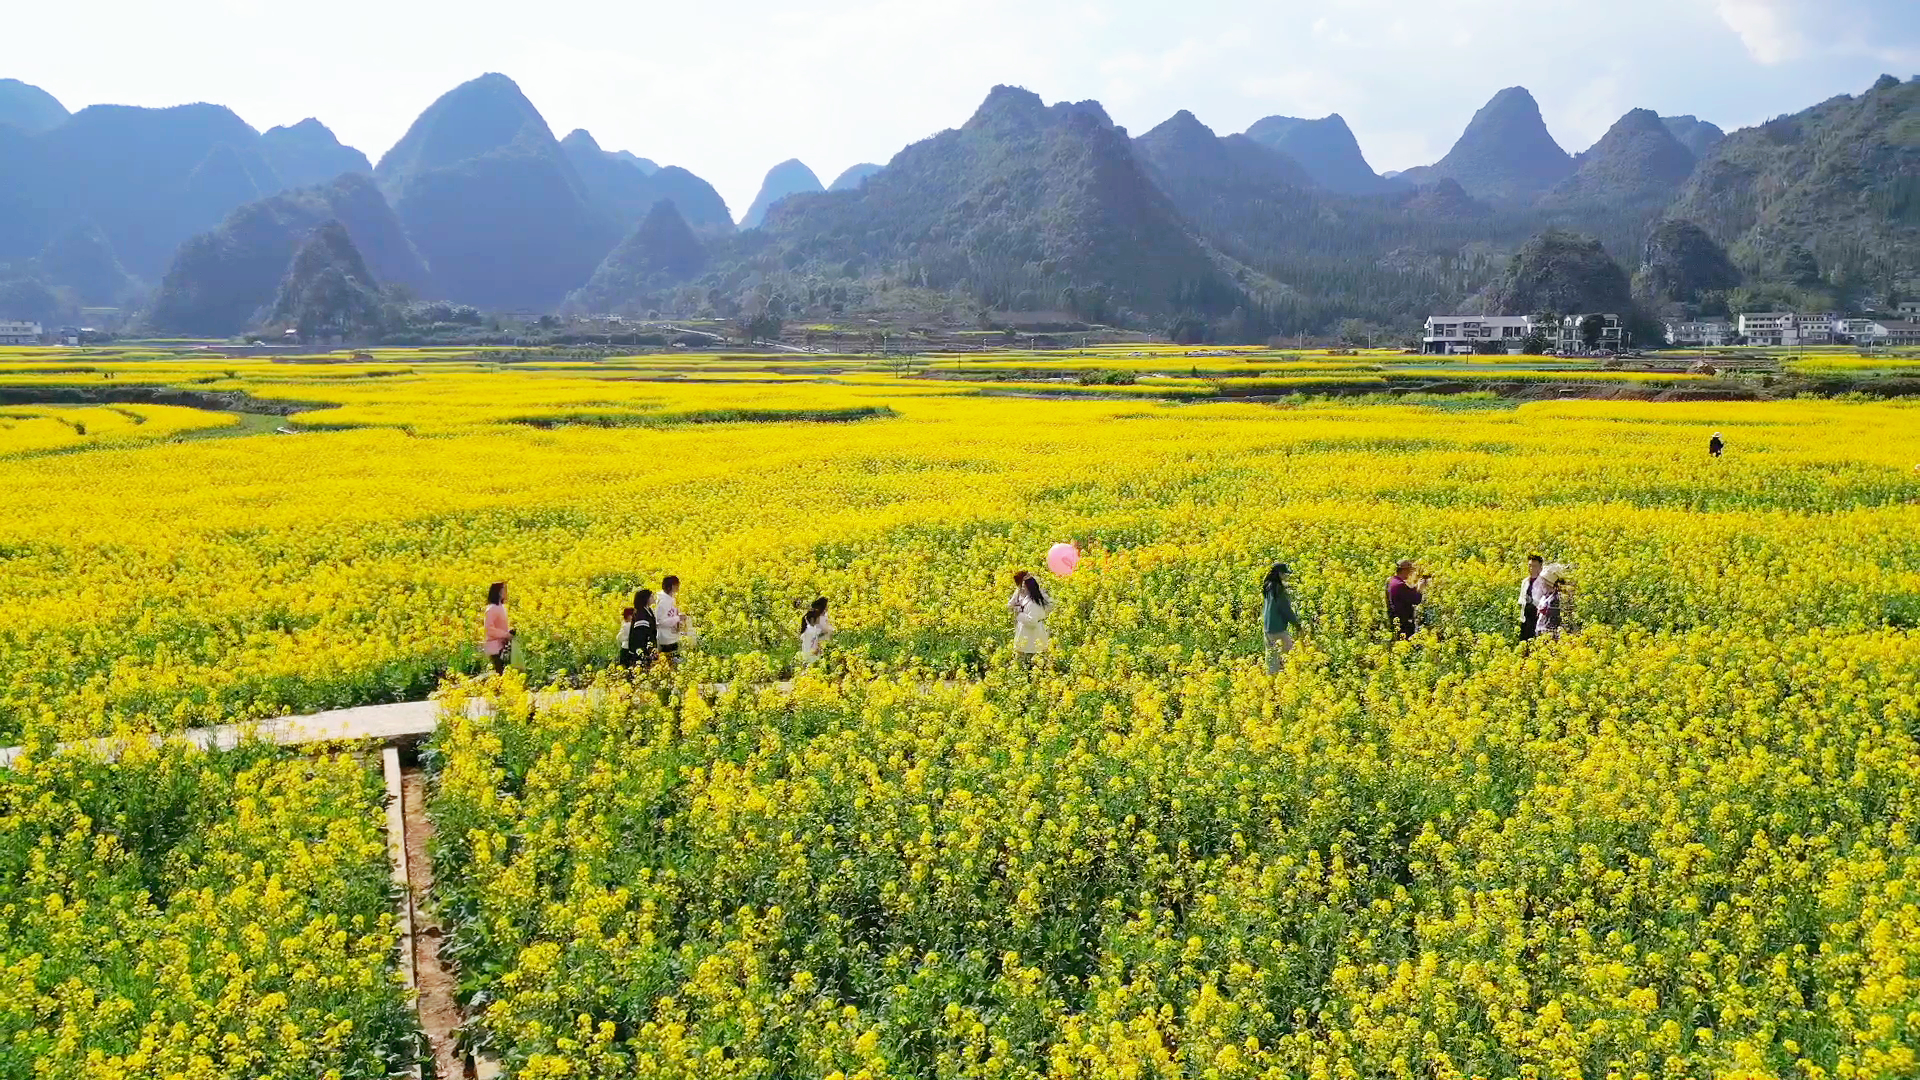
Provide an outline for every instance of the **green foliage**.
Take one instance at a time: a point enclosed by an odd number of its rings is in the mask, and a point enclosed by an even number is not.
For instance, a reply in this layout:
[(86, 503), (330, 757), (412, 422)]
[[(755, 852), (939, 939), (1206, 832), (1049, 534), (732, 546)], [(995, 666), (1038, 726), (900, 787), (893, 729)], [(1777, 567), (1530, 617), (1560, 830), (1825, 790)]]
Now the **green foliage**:
[(1621, 210), (1636, 211), (1650, 218), (1666, 205), (1692, 172), (1696, 162), (1693, 153), (1680, 143), (1653, 111), (1637, 108), (1624, 115), (1592, 148), (1582, 155), (1574, 173), (1551, 189), (1538, 204), (1544, 207), (1595, 206)]
[(1635, 293), (1654, 303), (1666, 302), (1697, 303), (1705, 293), (1735, 288), (1740, 282), (1741, 275), (1726, 253), (1705, 230), (1688, 221), (1670, 219), (1661, 222), (1652, 229), (1644, 246), (1642, 261), (1634, 280)]
[(1596, 239), (1551, 229), (1530, 239), (1510, 260), (1506, 272), (1494, 290), (1495, 309), (1503, 313), (1537, 311), (1594, 312), (1627, 313), (1633, 306), (1627, 276)]
[(337, 339), (353, 342), (375, 339), (382, 328), (382, 302), (378, 288), (344, 226), (330, 221), (317, 228), (302, 245), (281, 285), (268, 321), (275, 325), (296, 328), (303, 341), (313, 342)]
[(1750, 275), (1811, 286), (1815, 279), (1794, 249), (1805, 249), (1824, 281), (1858, 293), (1885, 294), (1920, 281), (1920, 213), (1911, 210), (1920, 156), (1920, 83), (1883, 79), (1862, 95), (1837, 97), (1812, 108), (1728, 136), (1707, 155), (1667, 212), (1669, 216), (1698, 222)]

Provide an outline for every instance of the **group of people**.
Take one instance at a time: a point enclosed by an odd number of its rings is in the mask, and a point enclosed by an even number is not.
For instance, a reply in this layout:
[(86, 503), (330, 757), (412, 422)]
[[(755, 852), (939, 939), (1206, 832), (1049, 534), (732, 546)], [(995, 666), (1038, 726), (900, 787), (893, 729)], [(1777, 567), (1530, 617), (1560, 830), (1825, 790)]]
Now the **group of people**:
[[(636, 591), (629, 606), (623, 608), (616, 638), (619, 665), (626, 670), (650, 668), (662, 660), (673, 666), (680, 662), (682, 646), (693, 638), (692, 618), (679, 605), (680, 579), (674, 575), (665, 576), (658, 591), (642, 587)], [(1022, 569), (1014, 574), (1015, 590), (1007, 605), (1014, 618), (1014, 650), (1029, 658), (1046, 650), (1051, 639), (1046, 625), (1052, 606), (1036, 576)], [(497, 675), (512, 662), (516, 633), (507, 610), (507, 582), (493, 582), (488, 588), (482, 623), (481, 650)], [(821, 660), (835, 631), (828, 598), (819, 597), (800, 608), (797, 659), (803, 668)]]
[[(1565, 565), (1547, 565), (1542, 555), (1529, 555), (1526, 575), (1519, 586), (1520, 640), (1528, 640), (1543, 636), (1560, 636), (1564, 631), (1567, 611), (1571, 601), (1572, 586)], [(1302, 627), (1290, 588), (1291, 567), (1283, 562), (1275, 562), (1262, 581), (1262, 624), (1265, 637), (1268, 674), (1278, 674)], [(1434, 583), (1433, 574), (1422, 571), (1412, 559), (1399, 560), (1386, 586), (1387, 616), (1397, 638), (1410, 639), (1418, 630), (1420, 612)]]
[[(616, 641), (622, 669), (650, 668), (662, 660), (673, 666), (680, 662), (682, 645), (693, 637), (692, 619), (678, 604), (679, 577), (668, 574), (657, 591), (641, 587), (622, 613)], [(1529, 555), (1527, 574), (1519, 586), (1520, 639), (1561, 635), (1572, 591), (1565, 566), (1547, 564), (1541, 555)], [(1269, 675), (1278, 673), (1303, 627), (1290, 588), (1291, 567), (1276, 561), (1262, 580), (1262, 619)], [(1014, 589), (1006, 604), (1014, 622), (1013, 645), (1015, 653), (1029, 661), (1047, 650), (1051, 642), (1048, 622), (1053, 606), (1037, 575), (1021, 569), (1013, 574)], [(1418, 629), (1420, 609), (1432, 589), (1434, 578), (1408, 559), (1399, 561), (1386, 586), (1386, 612), (1397, 638), (1410, 639)], [(511, 662), (515, 631), (507, 614), (507, 583), (496, 582), (489, 586), (483, 621), (482, 649), (497, 674)], [(821, 659), (834, 632), (827, 597), (818, 597), (803, 608), (799, 626), (797, 659), (803, 668)]]
[[(1527, 573), (1520, 584), (1518, 598), (1521, 611), (1519, 639), (1528, 640), (1541, 636), (1559, 636), (1564, 630), (1566, 612), (1571, 599), (1571, 585), (1566, 567), (1560, 564), (1547, 565), (1542, 555), (1528, 555)], [(1411, 638), (1418, 628), (1418, 613), (1433, 585), (1433, 575), (1419, 569), (1415, 561), (1402, 559), (1397, 565), (1386, 586), (1387, 610), (1397, 638)]]
[(631, 670), (637, 666), (651, 667), (662, 658), (672, 665), (679, 664), (682, 640), (692, 633), (691, 618), (680, 609), (677, 598), (680, 582), (676, 575), (667, 575), (663, 580), (659, 592), (642, 587), (635, 592), (631, 606), (624, 608), (617, 636), (618, 662), (623, 669)]

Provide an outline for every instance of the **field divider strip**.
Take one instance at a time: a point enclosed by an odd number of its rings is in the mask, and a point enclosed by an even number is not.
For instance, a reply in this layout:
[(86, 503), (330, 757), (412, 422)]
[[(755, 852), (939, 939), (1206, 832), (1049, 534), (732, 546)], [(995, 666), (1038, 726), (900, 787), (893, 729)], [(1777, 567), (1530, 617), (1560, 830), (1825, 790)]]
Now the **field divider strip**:
[[(341, 742), (391, 742), (433, 735), (437, 731), (441, 707), (437, 698), (423, 700), (355, 707), (287, 717), (126, 737), (107, 737), (58, 743), (58, 751), (91, 750), (103, 761), (113, 762), (136, 740), (157, 747), (177, 740), (201, 749), (232, 750), (250, 739), (286, 746)], [(590, 699), (588, 690), (543, 691), (533, 697), (537, 706), (548, 707)], [(0, 748), (0, 768), (9, 768), (26, 749), (22, 746)], [(698, 687), (703, 695), (725, 694), (731, 684), (719, 683)], [(786, 694), (792, 691), (793, 681), (767, 684)], [(470, 702), (470, 711), (477, 715), (486, 709), (484, 702)]]
[[(397, 908), (399, 961), (406, 991), (417, 1012), (419, 1006), (414, 933), (414, 904), (407, 852), (401, 769), (398, 748), (390, 744), (382, 749), (382, 768), (386, 792), (386, 827), (393, 882), (398, 888)], [(420, 1061), (414, 1061), (410, 1071), (415, 1080), (420, 1080), (424, 1076)]]

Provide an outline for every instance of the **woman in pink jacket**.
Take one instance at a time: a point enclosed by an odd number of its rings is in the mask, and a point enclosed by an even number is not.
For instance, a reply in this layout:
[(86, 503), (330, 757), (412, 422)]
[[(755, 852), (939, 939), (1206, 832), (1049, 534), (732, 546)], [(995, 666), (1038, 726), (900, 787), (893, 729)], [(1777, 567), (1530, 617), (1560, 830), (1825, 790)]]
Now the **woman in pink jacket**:
[(506, 607), (507, 587), (505, 582), (495, 582), (489, 586), (483, 622), (483, 651), (489, 658), (496, 674), (502, 673), (511, 659), (512, 642), (515, 632), (511, 626)]

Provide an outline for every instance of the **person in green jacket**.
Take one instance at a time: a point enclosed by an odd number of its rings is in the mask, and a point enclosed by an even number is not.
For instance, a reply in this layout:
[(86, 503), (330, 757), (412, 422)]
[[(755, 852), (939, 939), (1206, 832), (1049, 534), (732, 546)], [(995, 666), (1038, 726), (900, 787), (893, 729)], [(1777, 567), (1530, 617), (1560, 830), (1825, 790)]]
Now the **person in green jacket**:
[(1263, 603), (1263, 622), (1267, 651), (1269, 674), (1277, 674), (1294, 644), (1293, 633), (1302, 629), (1300, 621), (1294, 609), (1292, 598), (1286, 582), (1291, 569), (1286, 563), (1274, 563), (1262, 583)]

